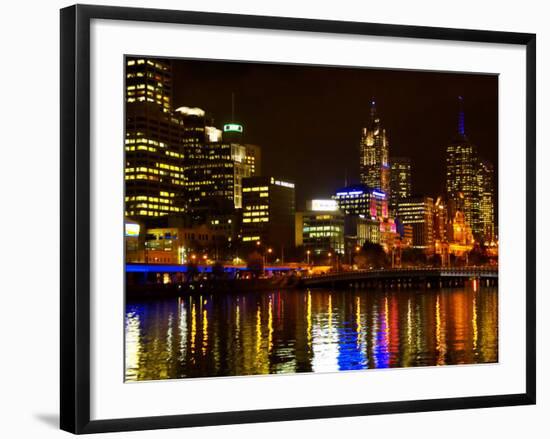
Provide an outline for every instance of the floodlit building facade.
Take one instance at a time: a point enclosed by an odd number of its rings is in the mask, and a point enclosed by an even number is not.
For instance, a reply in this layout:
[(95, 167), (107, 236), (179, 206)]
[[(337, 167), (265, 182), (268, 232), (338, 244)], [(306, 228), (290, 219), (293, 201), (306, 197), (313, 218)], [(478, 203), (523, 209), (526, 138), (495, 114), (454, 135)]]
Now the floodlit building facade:
[(182, 214), (186, 209), (185, 187), (183, 173), (183, 121), (171, 112), (172, 98), (172, 82), (170, 62), (150, 59), (127, 57), (125, 90), (126, 108), (125, 133), (125, 213), (127, 217), (142, 220), (173, 214)]
[(222, 255), (226, 248), (226, 237), (224, 233), (214, 230), (204, 224), (191, 227), (179, 227), (153, 228), (147, 229), (145, 237), (144, 262), (151, 263), (183, 264), (190, 261), (196, 260), (197, 262), (206, 263), (210, 260), (218, 260)]
[(249, 168), (250, 176), (260, 176), (262, 167), (261, 166), (262, 163), (261, 158), (262, 158), (261, 151), (261, 147), (257, 145), (249, 144), (244, 144), (245, 150), (245, 163)]
[(459, 97), (458, 128), (456, 138), (446, 147), (446, 190), (450, 217), (454, 217), (456, 211), (461, 211), (464, 215), (465, 221), (472, 230), (475, 236), (479, 236), (482, 232), (479, 219), (480, 215), (480, 210), (478, 180), (478, 159), (477, 148), (468, 139), (465, 133), (465, 128), (463, 102), (462, 97)]
[(374, 99), (370, 102), (370, 111), (369, 120), (367, 126), (362, 128), (360, 142), (360, 161), (359, 165), (360, 177), (360, 182), (374, 189), (377, 189), (389, 195), (390, 191), (389, 143), (386, 132), (381, 123), (376, 107), (376, 103)]
[(370, 187), (364, 184), (358, 184), (339, 189), (333, 197), (337, 204), (339, 210), (346, 215), (360, 215), (366, 217), (375, 219), (388, 217), (388, 202), (387, 195), (381, 191)]
[(492, 242), (496, 240), (495, 219), (494, 196), (495, 195), (494, 170), (493, 164), (486, 160), (480, 160), (479, 162), (477, 178), (478, 183), (479, 215), (479, 227), (482, 237), (485, 242)]
[(434, 252), (434, 231), (433, 227), (434, 223), (434, 203), (432, 197), (413, 197), (403, 200), (399, 204), (398, 215), (399, 219), (403, 225), (411, 225), (413, 230), (412, 248), (422, 249), (425, 253), (430, 254)]
[(273, 247), (282, 252), (292, 250), (295, 244), (295, 192), (294, 183), (273, 177), (263, 176), (259, 177), (248, 177), (243, 179), (242, 226), (242, 243), (246, 246), (260, 245)]
[(213, 214), (227, 214), (242, 208), (242, 179), (254, 175), (259, 165), (255, 159), (260, 156), (260, 147), (230, 142), (227, 136), (219, 130), (211, 125), (211, 120), (201, 108), (180, 107), (176, 111), (180, 114), (184, 124), (185, 135), (183, 140), (184, 150), (184, 175), (189, 214), (197, 221), (203, 221)]
[(329, 252), (335, 252), (340, 254), (344, 254), (344, 215), (336, 209), (332, 209), (335, 205), (334, 200), (312, 200), (307, 202), (308, 210), (296, 214), (297, 227), (297, 231), (301, 237), (301, 242), (296, 241), (298, 245), (303, 245), (305, 251), (309, 251), (313, 254), (318, 255)]
[(411, 160), (407, 157), (392, 157), (390, 160), (390, 210), (393, 214), (397, 211), (398, 203), (402, 200), (412, 196)]

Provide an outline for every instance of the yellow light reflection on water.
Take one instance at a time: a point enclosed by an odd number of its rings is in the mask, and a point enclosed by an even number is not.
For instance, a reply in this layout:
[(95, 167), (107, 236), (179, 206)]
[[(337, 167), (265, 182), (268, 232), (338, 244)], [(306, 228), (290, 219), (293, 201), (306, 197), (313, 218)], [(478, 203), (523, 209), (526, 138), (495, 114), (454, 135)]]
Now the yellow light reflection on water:
[(202, 322), (202, 356), (206, 355), (208, 344), (208, 320), (207, 309), (205, 308), (203, 309)]
[(236, 337), (238, 341), (240, 337), (240, 307), (237, 303), (235, 310), (235, 323)]
[(273, 303), (271, 297), (269, 298), (268, 319), (268, 349), (270, 353), (272, 351), (273, 343)]
[(130, 381), (134, 381), (138, 379), (138, 374), (140, 363), (141, 346), (140, 339), (140, 321), (139, 316), (135, 313), (128, 313), (126, 321), (126, 350), (125, 354), (126, 380)]
[(412, 323), (412, 312), (411, 299), (409, 298), (407, 302), (407, 315), (406, 319), (407, 323), (407, 341), (409, 349), (412, 345), (412, 334), (413, 330)]
[(403, 358), (402, 362), (404, 367), (408, 367), (412, 360), (413, 327), (412, 324), (412, 306), (410, 296), (407, 301), (407, 305), (405, 317), (405, 329), (406, 337), (404, 337), (403, 346)]
[(166, 346), (165, 344), (166, 355), (169, 362), (171, 359), (172, 354), (173, 332), (173, 315), (171, 312), (168, 317), (167, 329), (166, 334)]
[[(194, 362), (195, 358), (196, 346), (197, 324), (196, 308), (196, 304), (193, 302), (191, 306), (191, 346), (192, 362)], [(190, 300), (192, 303), (192, 298)]]
[(187, 348), (187, 310), (183, 299), (179, 298), (178, 301), (178, 323), (180, 343), (179, 346), (179, 360), (182, 361), (185, 359)]
[(256, 352), (258, 355), (261, 349), (262, 341), (261, 315), (261, 309), (259, 305), (258, 306), (256, 314)]
[(306, 320), (307, 318), (307, 330), (306, 328), (307, 334), (307, 341), (308, 349), (311, 350), (313, 338), (312, 337), (312, 311), (311, 296), (311, 292), (312, 291), (308, 290), (307, 295)]
[(477, 355), (478, 335), (477, 313), (477, 309), (476, 298), (475, 293), (472, 302), (472, 324), (473, 340), (473, 344), (474, 354)]
[[(469, 326), (466, 316), (467, 310), (465, 294), (455, 294), (452, 295), (452, 304), (455, 336), (454, 339), (454, 349), (459, 352), (467, 352), (466, 342), (468, 339), (468, 335), (467, 331)], [(467, 361), (464, 357), (458, 357), (456, 363), (461, 365)]]
[(440, 294), (438, 293), (436, 297), (436, 349), (438, 354), (436, 364), (439, 365), (445, 365), (445, 358), (447, 350), (446, 341), (445, 318), (445, 314), (442, 315), (441, 305), (440, 300)]
[(126, 317), (126, 349), (125, 353), (126, 381), (205, 376), (233, 376), (270, 373), (327, 372), (356, 368), (403, 367), (498, 361), (498, 298), (496, 290), (479, 285), (476, 293), (470, 282), (466, 288), (391, 292), (354, 289), (349, 291), (313, 290), (287, 292), (283, 291), (237, 294), (231, 297), (215, 295), (191, 296), (128, 305)]

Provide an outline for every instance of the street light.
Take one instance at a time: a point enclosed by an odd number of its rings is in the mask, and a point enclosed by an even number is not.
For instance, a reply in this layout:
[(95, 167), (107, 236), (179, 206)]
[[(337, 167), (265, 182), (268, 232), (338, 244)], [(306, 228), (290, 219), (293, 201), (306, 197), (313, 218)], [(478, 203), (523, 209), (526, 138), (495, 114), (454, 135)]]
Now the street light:
[[(353, 255), (351, 250), (349, 253), (349, 257), (350, 261), (349, 262), (350, 268), (352, 267), (353, 259)], [(357, 255), (361, 249), (361, 248), (358, 244), (355, 248), (355, 252)]]
[(310, 255), (311, 251), (309, 250), (306, 251), (307, 259), (307, 264), (310, 265)]

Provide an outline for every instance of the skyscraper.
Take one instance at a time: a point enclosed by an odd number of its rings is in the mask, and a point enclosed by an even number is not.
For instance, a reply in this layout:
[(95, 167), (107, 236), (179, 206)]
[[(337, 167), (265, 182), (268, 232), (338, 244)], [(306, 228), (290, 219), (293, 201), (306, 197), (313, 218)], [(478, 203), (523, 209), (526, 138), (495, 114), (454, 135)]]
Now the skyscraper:
[(261, 176), (261, 150), (260, 146), (251, 144), (245, 144), (246, 152), (246, 156), (245, 160), (246, 164), (250, 167), (250, 176)]
[(184, 124), (185, 133), (183, 138), (184, 152), (184, 173), (189, 212), (195, 220), (202, 221), (214, 214), (229, 214), (242, 207), (242, 179), (253, 175), (252, 169), (255, 168), (255, 156), (249, 157), (256, 153), (259, 157), (259, 147), (254, 148), (229, 141), (225, 135), (222, 136), (221, 131), (210, 125), (211, 121), (203, 109), (198, 108), (180, 107), (176, 111), (180, 114)]
[(434, 252), (434, 203), (432, 198), (423, 196), (421, 197), (414, 197), (402, 200), (399, 204), (398, 213), (399, 218), (402, 224), (412, 226), (413, 234), (412, 247), (420, 249), (429, 254)]
[(273, 177), (265, 176), (261, 177), (251, 177), (243, 179), (242, 240), (244, 244), (252, 246), (259, 242), (263, 246), (271, 246), (282, 252), (292, 249), (295, 244), (295, 194), (294, 183), (281, 180)]
[(494, 169), (492, 163), (486, 160), (480, 160), (478, 164), (478, 169), (477, 178), (479, 195), (478, 193), (479, 205), (479, 230), (480, 228), (482, 238), (487, 242), (494, 241), (496, 232), (495, 227), (494, 202)]
[(465, 132), (465, 121), (463, 103), (463, 98), (459, 95), (458, 102), (458, 123), (456, 136), (446, 148), (446, 185), (447, 197), (451, 219), (455, 216), (456, 211), (461, 211), (464, 215), (465, 222), (472, 230), (476, 237), (481, 234), (479, 219), (478, 158), (477, 149), (468, 139)]
[(445, 243), (448, 239), (448, 229), (449, 225), (447, 205), (440, 195), (436, 200), (434, 206), (434, 239)]
[(392, 157), (390, 160), (390, 211), (395, 215), (399, 201), (412, 196), (411, 167), (411, 160), (407, 157)]
[(375, 100), (373, 99), (370, 104), (370, 111), (369, 120), (367, 126), (362, 129), (360, 143), (360, 182), (374, 189), (378, 189), (389, 195), (390, 187), (389, 148), (389, 143), (387, 138), (385, 129), (382, 127), (380, 119), (377, 113)]
[(375, 189), (373, 189), (364, 184), (358, 184), (339, 189), (333, 197), (337, 201), (338, 209), (346, 215), (361, 216), (374, 219), (388, 218), (388, 203), (386, 194)]
[(170, 62), (150, 59), (126, 57), (126, 109), (125, 154), (125, 215), (140, 220), (185, 212), (186, 202), (184, 194), (183, 165), (183, 121), (172, 113), (171, 103), (172, 95), (172, 82)]

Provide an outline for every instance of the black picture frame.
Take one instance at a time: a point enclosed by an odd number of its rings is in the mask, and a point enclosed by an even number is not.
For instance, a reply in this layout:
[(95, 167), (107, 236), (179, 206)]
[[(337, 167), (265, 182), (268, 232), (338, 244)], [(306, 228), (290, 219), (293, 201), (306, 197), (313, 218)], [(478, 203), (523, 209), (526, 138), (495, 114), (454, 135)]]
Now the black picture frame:
[[(60, 427), (75, 434), (276, 421), (446, 410), (536, 404), (536, 326), (535, 315), (536, 257), (535, 188), (536, 90), (536, 34), (319, 20), (307, 19), (119, 7), (76, 5), (61, 10), (60, 68), (61, 110), (60, 116), (61, 146), (61, 243), (61, 274)], [(332, 33), (521, 45), (526, 47), (526, 177), (526, 293), (526, 393), (423, 400), (276, 409), (215, 413), (188, 414), (120, 419), (90, 420), (90, 128), (90, 22), (94, 19), (136, 21)]]

